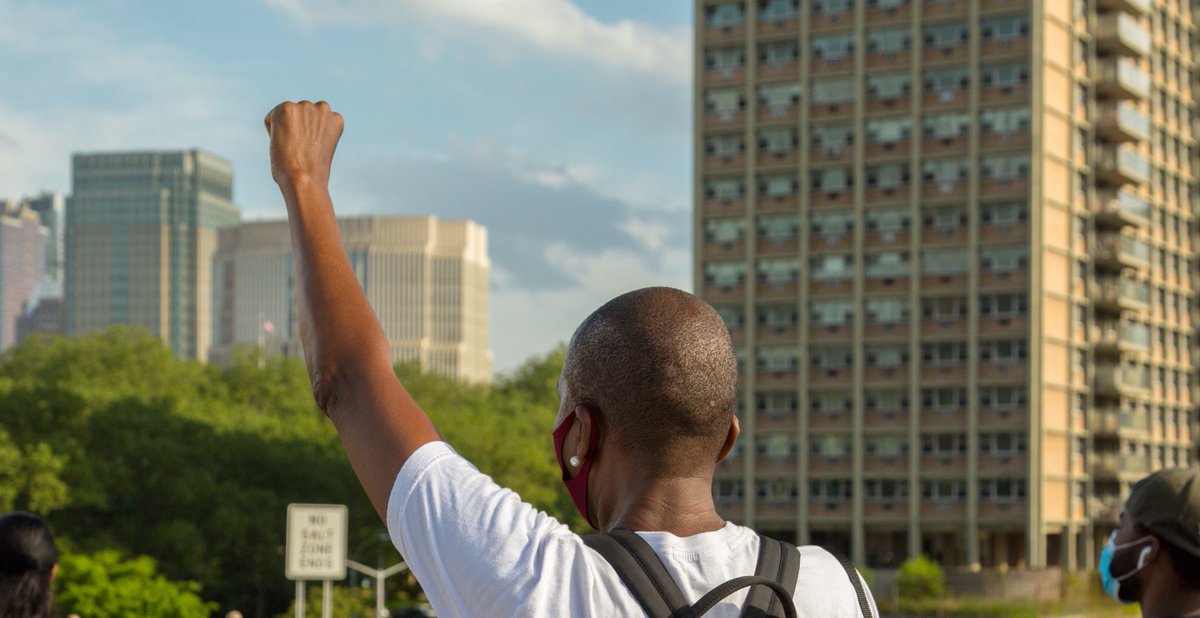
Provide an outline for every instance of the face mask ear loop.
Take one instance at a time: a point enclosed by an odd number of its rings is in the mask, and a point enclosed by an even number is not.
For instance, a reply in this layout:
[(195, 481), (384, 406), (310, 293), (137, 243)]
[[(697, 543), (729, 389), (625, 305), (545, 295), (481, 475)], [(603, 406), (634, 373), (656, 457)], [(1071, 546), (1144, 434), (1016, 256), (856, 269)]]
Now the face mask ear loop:
[[(1120, 546), (1114, 545), (1114, 551), (1128, 548), (1149, 539), (1153, 538), (1152, 535), (1146, 535), (1138, 539), (1119, 545)], [(1141, 571), (1146, 565), (1144, 562), (1134, 569), (1118, 577), (1113, 577), (1113, 581), (1121, 582)], [(1142, 560), (1139, 557), (1139, 562)]]

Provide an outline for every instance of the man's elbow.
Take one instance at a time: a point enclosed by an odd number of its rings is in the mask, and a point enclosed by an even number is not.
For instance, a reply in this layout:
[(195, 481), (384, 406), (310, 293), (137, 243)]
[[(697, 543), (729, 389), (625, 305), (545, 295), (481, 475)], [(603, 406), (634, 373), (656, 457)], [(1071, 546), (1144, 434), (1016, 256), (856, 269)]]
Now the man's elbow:
[(340, 371), (328, 370), (314, 371), (311, 377), (313, 398), (318, 408), (328, 417), (332, 419), (338, 410), (338, 403), (341, 398), (340, 393), (343, 387), (344, 376)]

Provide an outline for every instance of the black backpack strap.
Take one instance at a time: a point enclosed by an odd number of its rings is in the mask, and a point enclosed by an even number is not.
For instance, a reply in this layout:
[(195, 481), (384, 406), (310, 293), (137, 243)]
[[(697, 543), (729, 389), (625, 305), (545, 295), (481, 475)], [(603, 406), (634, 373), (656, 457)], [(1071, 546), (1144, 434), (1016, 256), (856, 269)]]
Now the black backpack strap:
[(794, 612), (794, 595), (798, 577), (800, 562), (800, 553), (794, 545), (759, 535), (760, 543), (759, 554), (755, 576), (776, 582), (781, 585), (786, 596), (779, 595), (771, 586), (756, 586), (750, 590), (741, 616), (745, 618), (777, 618), (786, 614), (786, 606), (792, 606)]
[(693, 618), (701, 616), (714, 607), (722, 600), (743, 587), (753, 586), (764, 587), (776, 598), (786, 600), (779, 604), (783, 611), (783, 618), (797, 618), (797, 613), (791, 596), (793, 592), (788, 590), (780, 583), (772, 579), (756, 576), (743, 576), (728, 581), (711, 590), (693, 605), (687, 616)]
[(835, 551), (827, 549), (828, 552), (835, 557), (845, 570), (855, 590), (860, 609), (864, 618), (873, 618), (873, 616), (864, 586), (859, 574), (851, 561), (845, 556)]
[(618, 529), (607, 533), (594, 534), (583, 537), (583, 542), (607, 560), (650, 618), (679, 618), (690, 615), (689, 606), (675, 582), (649, 544), (631, 530)]

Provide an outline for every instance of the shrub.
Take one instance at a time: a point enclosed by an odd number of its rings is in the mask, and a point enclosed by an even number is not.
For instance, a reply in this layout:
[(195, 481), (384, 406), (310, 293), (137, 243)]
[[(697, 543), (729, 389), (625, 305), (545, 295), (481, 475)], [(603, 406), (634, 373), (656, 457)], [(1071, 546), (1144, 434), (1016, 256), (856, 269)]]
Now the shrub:
[(898, 593), (901, 599), (918, 599), (939, 597), (945, 594), (945, 579), (941, 567), (923, 555), (907, 560), (902, 564), (897, 574), (896, 583)]

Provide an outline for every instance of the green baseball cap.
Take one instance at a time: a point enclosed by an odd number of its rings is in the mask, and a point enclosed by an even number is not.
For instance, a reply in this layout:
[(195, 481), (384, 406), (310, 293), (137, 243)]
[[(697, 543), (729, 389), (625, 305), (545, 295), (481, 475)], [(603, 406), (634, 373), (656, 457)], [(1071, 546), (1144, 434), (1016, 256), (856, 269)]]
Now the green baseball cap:
[(1125, 505), (1125, 512), (1144, 528), (1168, 542), (1200, 558), (1200, 468), (1169, 468), (1158, 471), (1139, 481), (1135, 484)]

